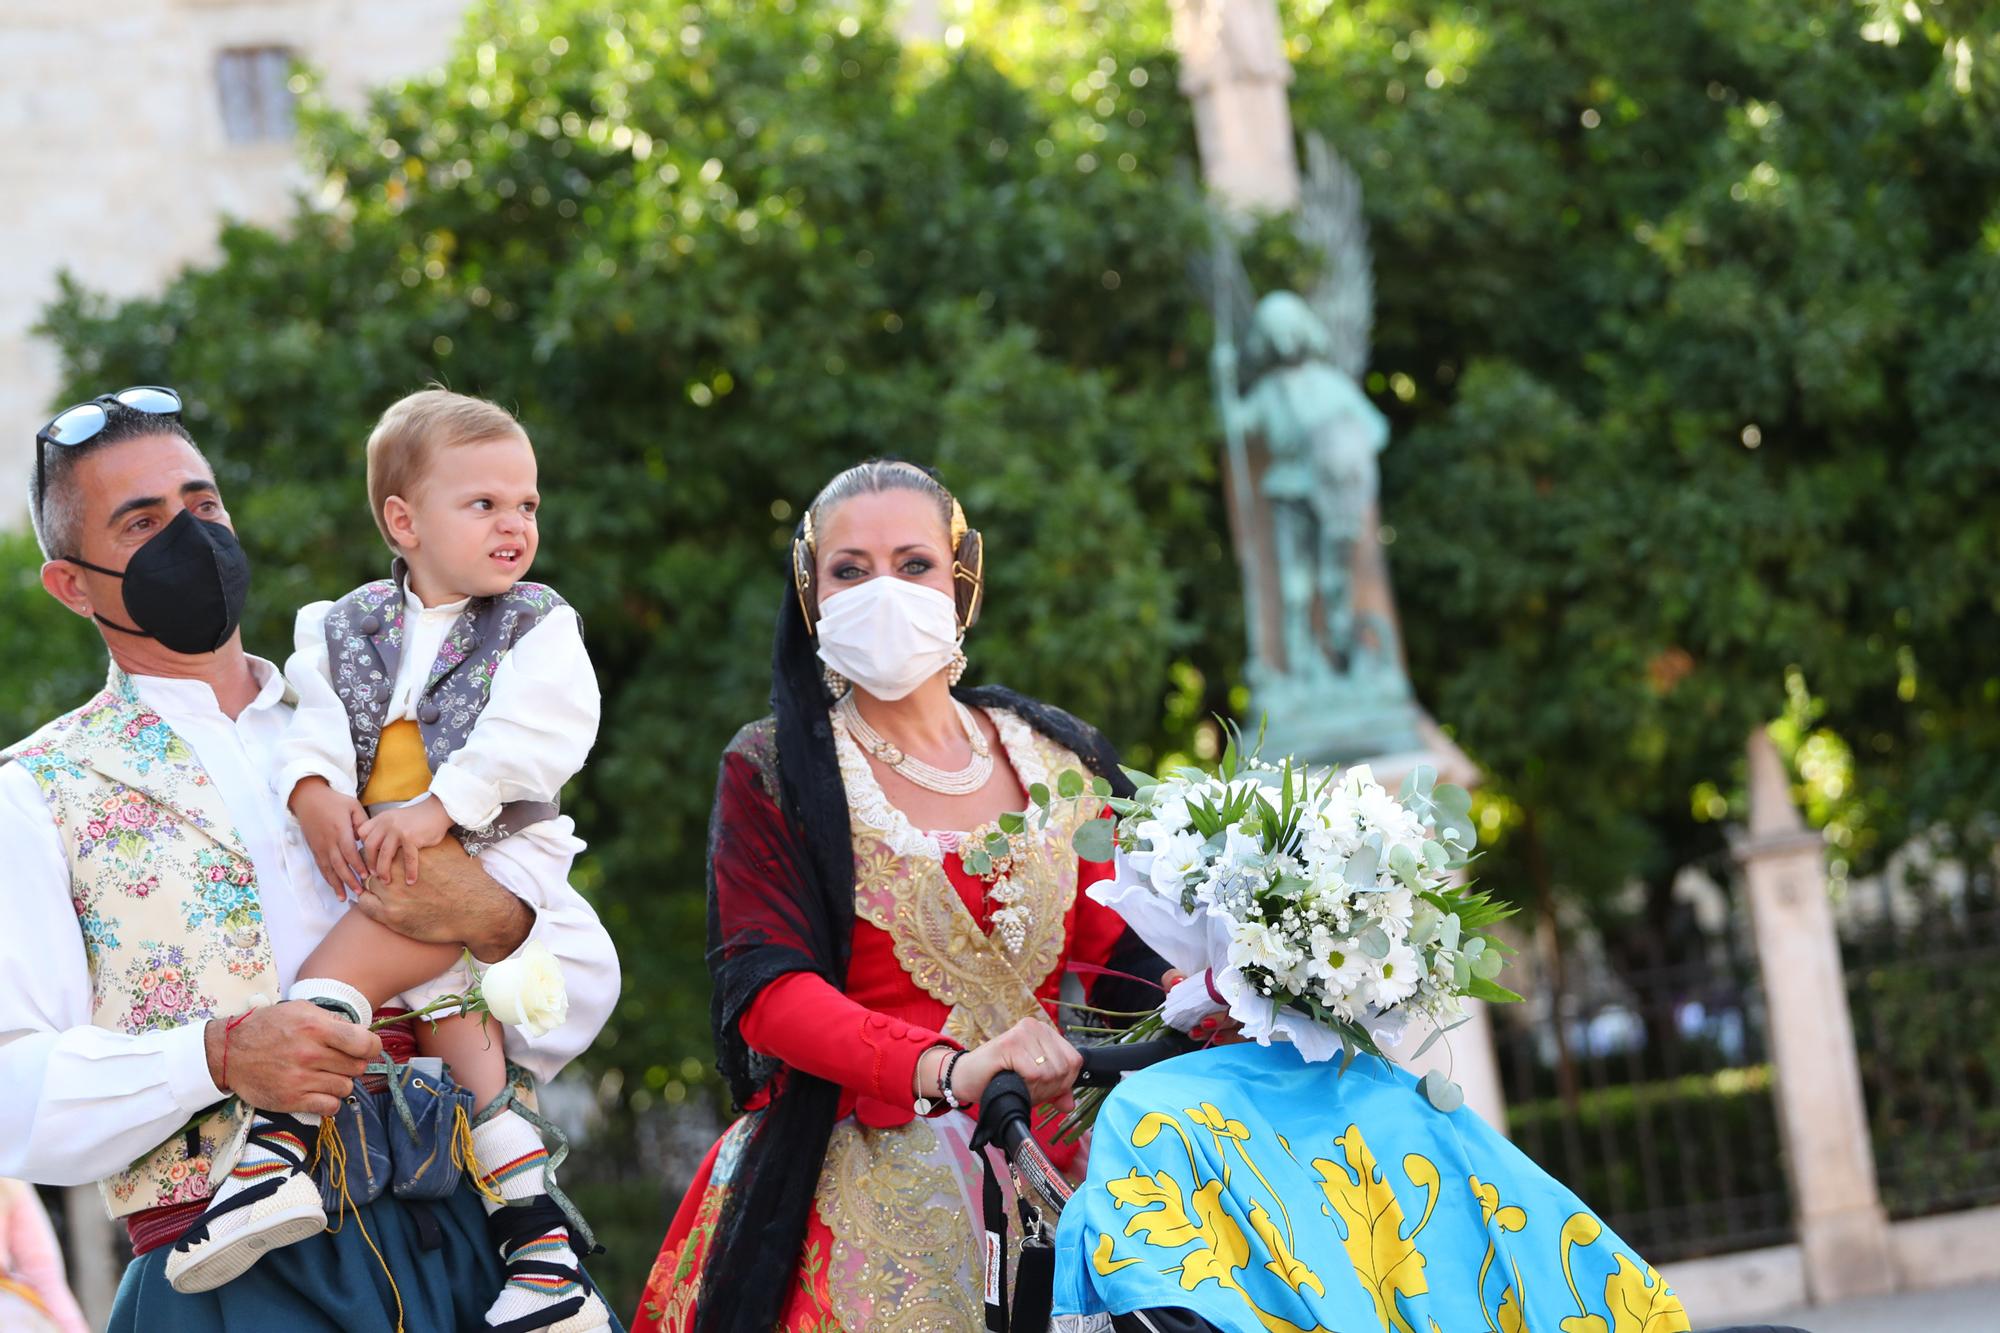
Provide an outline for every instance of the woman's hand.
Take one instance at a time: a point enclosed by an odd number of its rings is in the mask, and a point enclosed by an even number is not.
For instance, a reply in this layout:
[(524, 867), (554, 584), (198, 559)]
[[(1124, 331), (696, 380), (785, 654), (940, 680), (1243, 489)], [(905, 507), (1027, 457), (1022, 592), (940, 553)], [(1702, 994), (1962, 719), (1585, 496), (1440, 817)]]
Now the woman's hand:
[[(1201, 1020), (1188, 1035), (1198, 1040), (1217, 1045), (1239, 1043), (1243, 1041), (1240, 1021), (1230, 1016), (1226, 1011)], [(1188, 975), (1179, 969), (1171, 969), (1162, 976), (1162, 990), (1170, 990)]]
[(1070, 1091), (1081, 1069), (1081, 1055), (1048, 1021), (1032, 1017), (1023, 1019), (998, 1037), (970, 1050), (957, 1061), (952, 1073), (953, 1092), (962, 1104), (982, 1100), (992, 1079), (1003, 1070), (1013, 1070), (1023, 1078), (1035, 1105), (1052, 1102), (1064, 1110), (1074, 1105)]

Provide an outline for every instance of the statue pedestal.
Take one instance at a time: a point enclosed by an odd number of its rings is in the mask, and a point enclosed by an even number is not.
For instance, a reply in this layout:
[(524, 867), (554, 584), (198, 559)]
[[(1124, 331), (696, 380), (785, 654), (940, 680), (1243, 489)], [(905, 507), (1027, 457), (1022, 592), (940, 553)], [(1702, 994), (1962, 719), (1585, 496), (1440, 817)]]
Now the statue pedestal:
[(1438, 782), (1472, 789), (1478, 785), (1482, 775), (1477, 767), (1422, 709), (1413, 704), (1417, 745), (1411, 748), (1377, 754), (1371, 757), (1354, 761), (1367, 763), (1379, 782), (1394, 792), (1410, 773), (1420, 766), (1427, 766), (1435, 772)]
[(1273, 760), (1290, 755), (1314, 764), (1368, 765), (1379, 781), (1394, 791), (1415, 768), (1429, 766), (1439, 781), (1472, 789), (1481, 773), (1415, 700), (1399, 668), (1363, 674), (1302, 680), (1273, 672), (1253, 661), (1247, 670), (1252, 696), (1252, 715), (1245, 725), (1245, 736), (1254, 739), (1262, 728), (1264, 756)]

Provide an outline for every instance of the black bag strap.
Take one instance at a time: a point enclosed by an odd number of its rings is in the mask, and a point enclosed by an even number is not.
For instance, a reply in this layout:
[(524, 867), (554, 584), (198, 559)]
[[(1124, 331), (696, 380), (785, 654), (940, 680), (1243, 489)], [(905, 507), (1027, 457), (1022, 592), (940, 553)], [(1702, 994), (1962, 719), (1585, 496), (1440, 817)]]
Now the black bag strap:
[(985, 1274), (984, 1292), (985, 1308), (985, 1327), (988, 1333), (1010, 1333), (1006, 1265), (1008, 1223), (1003, 1198), (991, 1157), (981, 1146), (979, 1151), (983, 1174), (984, 1244)]

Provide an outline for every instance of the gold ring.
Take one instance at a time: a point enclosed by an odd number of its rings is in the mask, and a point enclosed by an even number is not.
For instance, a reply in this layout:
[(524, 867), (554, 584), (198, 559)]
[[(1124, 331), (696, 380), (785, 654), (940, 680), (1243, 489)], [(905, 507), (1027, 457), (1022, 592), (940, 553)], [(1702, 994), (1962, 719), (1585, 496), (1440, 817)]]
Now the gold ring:
[(1038, 1054), (1034, 1059), (1035, 1064), (1040, 1065), (1046, 1065), (1046, 1058)]

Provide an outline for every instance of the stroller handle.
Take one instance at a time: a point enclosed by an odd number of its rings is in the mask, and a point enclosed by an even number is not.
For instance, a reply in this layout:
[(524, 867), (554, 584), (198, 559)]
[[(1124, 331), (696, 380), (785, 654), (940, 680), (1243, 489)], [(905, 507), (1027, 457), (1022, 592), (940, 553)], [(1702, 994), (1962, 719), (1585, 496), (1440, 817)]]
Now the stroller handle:
[(1178, 1033), (1146, 1041), (1085, 1047), (1080, 1049), (1083, 1064), (1076, 1083), (1079, 1088), (1114, 1087), (1125, 1073), (1142, 1069), (1198, 1048), (1198, 1043)]
[[(1082, 1067), (1074, 1085), (1079, 1089), (1114, 1087), (1126, 1073), (1146, 1068), (1197, 1048), (1192, 1040), (1178, 1034), (1146, 1041), (1081, 1047)], [(1012, 1158), (1024, 1142), (1032, 1143), (1032, 1103), (1025, 1081), (1013, 1070), (1002, 1070), (991, 1080), (981, 1101), (980, 1123), (989, 1140), (999, 1145)]]
[[(1058, 1214), (1072, 1193), (1067, 1182), (1042, 1151), (1032, 1135), (1033, 1103), (1024, 1079), (1013, 1070), (1003, 1070), (990, 1081), (980, 1104), (979, 1122), (973, 1146), (991, 1143), (1000, 1147), (1020, 1178), (1047, 1211)], [(1196, 1048), (1196, 1043), (1178, 1034), (1147, 1041), (1081, 1048), (1083, 1065), (1075, 1084), (1080, 1088), (1113, 1087), (1125, 1073), (1142, 1069)]]

